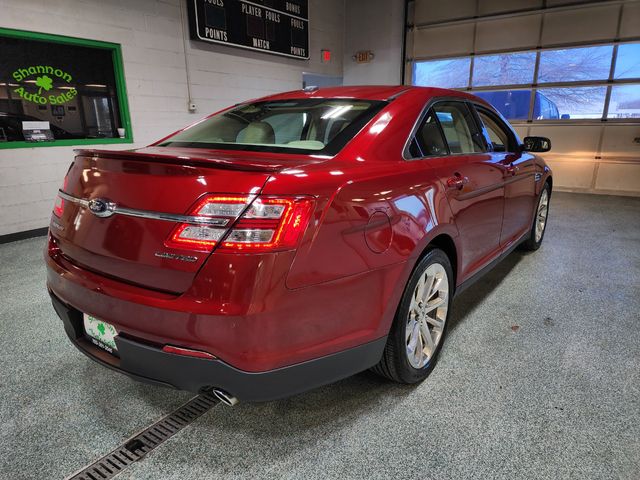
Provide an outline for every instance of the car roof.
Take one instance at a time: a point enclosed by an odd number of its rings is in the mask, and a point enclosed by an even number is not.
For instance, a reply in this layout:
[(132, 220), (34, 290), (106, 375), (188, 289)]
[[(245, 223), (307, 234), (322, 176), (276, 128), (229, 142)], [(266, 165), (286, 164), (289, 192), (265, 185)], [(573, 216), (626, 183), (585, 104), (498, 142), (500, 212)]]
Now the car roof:
[(276, 100), (310, 98), (345, 98), (367, 100), (389, 100), (393, 98), (410, 92), (414, 93), (418, 93), (425, 98), (437, 96), (452, 96), (470, 99), (475, 98), (463, 92), (453, 90), (428, 87), (421, 87), (405, 85), (370, 85), (368, 86), (348, 86), (332, 87), (313, 89), (309, 88), (285, 92), (257, 99), (263, 101), (267, 100), (271, 101)]

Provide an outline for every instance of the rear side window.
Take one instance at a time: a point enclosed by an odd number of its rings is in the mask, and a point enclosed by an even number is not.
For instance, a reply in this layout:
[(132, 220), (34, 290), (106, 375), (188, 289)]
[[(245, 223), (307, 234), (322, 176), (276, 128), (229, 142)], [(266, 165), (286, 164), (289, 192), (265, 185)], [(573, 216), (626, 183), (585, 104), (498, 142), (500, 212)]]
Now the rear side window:
[(484, 152), (484, 147), (481, 134), (472, 113), (466, 104), (461, 102), (440, 102), (433, 106), (433, 110), (440, 124), (449, 149), (452, 154), (467, 154)]
[(425, 116), (417, 130), (414, 138), (409, 147), (409, 152), (412, 158), (420, 158), (428, 156), (433, 156), (446, 155), (448, 152), (442, 133), (434, 112), (431, 108)]

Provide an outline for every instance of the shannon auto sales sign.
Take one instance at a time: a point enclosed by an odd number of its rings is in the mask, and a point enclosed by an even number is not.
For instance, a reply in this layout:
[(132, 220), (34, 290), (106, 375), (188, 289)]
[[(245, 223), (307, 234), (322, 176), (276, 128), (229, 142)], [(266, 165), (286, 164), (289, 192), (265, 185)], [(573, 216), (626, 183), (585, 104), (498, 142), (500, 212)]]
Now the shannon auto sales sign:
[[(77, 95), (77, 90), (69, 85), (72, 82), (73, 78), (70, 74), (58, 68), (47, 65), (35, 65), (16, 69), (12, 74), (13, 79), (20, 85), (12, 91), (24, 100), (42, 105), (58, 105), (69, 101)], [(62, 87), (54, 87), (54, 81), (57, 83), (63, 82), (68, 85)], [(58, 93), (54, 92), (58, 89)]]

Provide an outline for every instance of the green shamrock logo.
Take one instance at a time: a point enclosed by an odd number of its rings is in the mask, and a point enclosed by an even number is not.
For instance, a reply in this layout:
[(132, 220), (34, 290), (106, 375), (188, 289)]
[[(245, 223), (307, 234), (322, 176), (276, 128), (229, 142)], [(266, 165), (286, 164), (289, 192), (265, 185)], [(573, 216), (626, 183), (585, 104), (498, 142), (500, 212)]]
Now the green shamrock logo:
[(39, 96), (41, 93), (43, 88), (47, 91), (49, 91), (52, 87), (52, 80), (49, 76), (45, 75), (37, 77), (36, 82), (36, 86), (40, 87), (38, 91)]
[(97, 326), (97, 328), (102, 336), (106, 335), (105, 334), (105, 325), (103, 323), (99, 323)]

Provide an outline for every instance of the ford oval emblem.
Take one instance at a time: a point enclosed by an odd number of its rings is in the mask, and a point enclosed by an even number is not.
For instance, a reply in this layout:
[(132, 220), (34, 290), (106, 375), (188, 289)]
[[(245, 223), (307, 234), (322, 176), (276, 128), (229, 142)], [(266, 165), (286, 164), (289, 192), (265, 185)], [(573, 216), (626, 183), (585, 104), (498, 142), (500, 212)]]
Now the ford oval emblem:
[(88, 209), (95, 215), (99, 217), (107, 217), (112, 215), (115, 211), (115, 204), (102, 199), (93, 199), (88, 202)]

